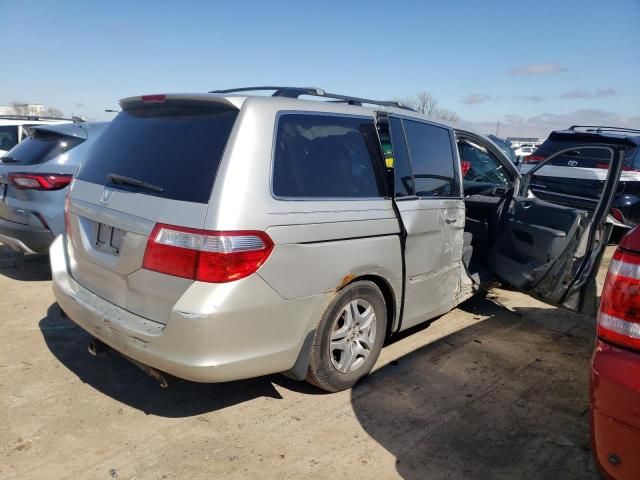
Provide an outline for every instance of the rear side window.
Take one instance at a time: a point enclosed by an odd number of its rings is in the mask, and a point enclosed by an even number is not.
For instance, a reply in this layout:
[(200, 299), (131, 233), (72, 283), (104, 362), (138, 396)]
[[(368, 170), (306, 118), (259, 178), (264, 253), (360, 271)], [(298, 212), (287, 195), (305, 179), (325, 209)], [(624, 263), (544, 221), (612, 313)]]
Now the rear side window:
[(393, 117), (389, 119), (393, 149), (394, 161), (394, 179), (395, 197), (402, 197), (414, 195), (414, 183), (410, 165), (408, 151), (401, 120)]
[(322, 198), (361, 198), (382, 196), (381, 174), (378, 170), (382, 165), (382, 155), (373, 119), (369, 118), (312, 114), (292, 114), (282, 114), (278, 120), (273, 169), (273, 194), (279, 197)]
[[(208, 106), (163, 105), (159, 106), (133, 108), (120, 112), (93, 145), (77, 175), (77, 179), (125, 190), (139, 191), (143, 193), (181, 201), (205, 203), (209, 200), (215, 176), (229, 136), (237, 115), (237, 110)], [(128, 177), (160, 187), (163, 191), (139, 190), (134, 186), (112, 184), (108, 177), (111, 174)]]
[(43, 163), (56, 157), (70, 150), (84, 141), (84, 139), (62, 135), (55, 133), (37, 130), (31, 135), (16, 146), (2, 158), (3, 163), (8, 163), (24, 165), (31, 165)]
[(18, 142), (18, 126), (0, 126), (0, 149), (7, 151), (14, 147)]
[(403, 120), (413, 171), (415, 187), (415, 194), (419, 196), (456, 196), (460, 194), (456, 179), (456, 172), (450, 134), (447, 129), (424, 123), (408, 120)]

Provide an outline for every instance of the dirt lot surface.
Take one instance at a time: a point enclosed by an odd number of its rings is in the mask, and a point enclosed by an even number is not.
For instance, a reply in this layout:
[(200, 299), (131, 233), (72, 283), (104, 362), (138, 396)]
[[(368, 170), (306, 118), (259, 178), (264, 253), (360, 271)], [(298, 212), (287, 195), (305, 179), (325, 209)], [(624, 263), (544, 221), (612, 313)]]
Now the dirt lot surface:
[(98, 359), (87, 355), (87, 334), (60, 316), (51, 292), (47, 259), (21, 257), (0, 244), (0, 479), (91, 478), (181, 479), (192, 478), (369, 478), (376, 479), (505, 478), (598, 478), (590, 453), (588, 422), (588, 365), (594, 338), (594, 321), (552, 308), (519, 293), (498, 289), (473, 299), (439, 319), (386, 346), (373, 374), (351, 391), (326, 395), (311, 387), (279, 376), (215, 385), (180, 382), (163, 391), (154, 380), (114, 353)]

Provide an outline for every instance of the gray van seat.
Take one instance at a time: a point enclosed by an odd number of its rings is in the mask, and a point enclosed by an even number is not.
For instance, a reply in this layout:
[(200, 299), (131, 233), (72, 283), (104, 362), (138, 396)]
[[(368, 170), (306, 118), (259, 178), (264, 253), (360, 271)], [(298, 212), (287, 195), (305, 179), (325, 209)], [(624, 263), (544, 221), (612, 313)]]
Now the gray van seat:
[(588, 213), (578, 209), (557, 205), (534, 198), (514, 197), (514, 209), (507, 220), (490, 253), (489, 263), (493, 271), (501, 278), (517, 288), (532, 288), (549, 269), (552, 262), (562, 254), (576, 236), (582, 218)]

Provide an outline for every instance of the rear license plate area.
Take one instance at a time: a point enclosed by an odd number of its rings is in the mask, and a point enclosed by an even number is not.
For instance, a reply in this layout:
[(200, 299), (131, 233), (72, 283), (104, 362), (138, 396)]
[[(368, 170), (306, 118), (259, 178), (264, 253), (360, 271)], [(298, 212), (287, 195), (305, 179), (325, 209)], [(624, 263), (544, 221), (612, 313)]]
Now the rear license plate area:
[(108, 225), (101, 223), (99, 223), (97, 227), (95, 246), (96, 249), (116, 256), (120, 254), (120, 250), (122, 245), (122, 241), (125, 234), (124, 230)]

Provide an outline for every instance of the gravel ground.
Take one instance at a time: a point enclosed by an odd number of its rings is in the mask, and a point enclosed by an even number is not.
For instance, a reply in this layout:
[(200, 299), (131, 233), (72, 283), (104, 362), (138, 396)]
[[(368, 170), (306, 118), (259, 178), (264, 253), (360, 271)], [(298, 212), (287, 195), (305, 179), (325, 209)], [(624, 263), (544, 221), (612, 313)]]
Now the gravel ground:
[(553, 308), (513, 291), (494, 289), (469, 301), (429, 325), (412, 331), (385, 348), (373, 374), (352, 390), (331, 395), (278, 375), (245, 381), (213, 385), (179, 382), (165, 390), (136, 367), (112, 352), (100, 359), (87, 355), (88, 335), (60, 316), (51, 292), (47, 258), (21, 257), (0, 244), (0, 479), (92, 478), (180, 479), (191, 478), (372, 478), (376, 479), (551, 478), (599, 478), (591, 458), (588, 422), (588, 364), (594, 341), (594, 321)]

